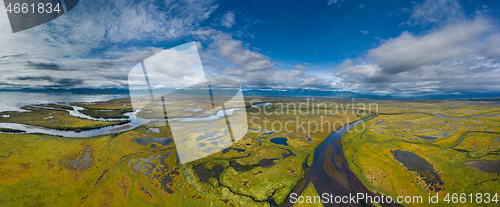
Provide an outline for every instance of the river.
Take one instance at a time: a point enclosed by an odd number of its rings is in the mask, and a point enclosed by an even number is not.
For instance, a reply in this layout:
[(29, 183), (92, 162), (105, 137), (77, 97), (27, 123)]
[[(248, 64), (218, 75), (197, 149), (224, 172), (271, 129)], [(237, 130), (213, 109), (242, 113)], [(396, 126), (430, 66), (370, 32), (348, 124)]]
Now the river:
[[(350, 169), (342, 151), (341, 138), (349, 129), (354, 127), (358, 124), (375, 117), (376, 116), (371, 117), (354, 122), (346, 126), (342, 127), (330, 134), (326, 140), (318, 146), (314, 153), (313, 162), (311, 166), (306, 168), (307, 172), (305, 178), (300, 181), (298, 186), (294, 189), (293, 193), (300, 195), (312, 182), (320, 196), (324, 193), (336, 196), (349, 196), (349, 194), (366, 193), (369, 195), (374, 196), (372, 192), (368, 190)], [(343, 206), (367, 206), (363, 203), (353, 203), (342, 205)], [(283, 206), (289, 207), (293, 206), (289, 198)], [(338, 206), (338, 205), (330, 203), (324, 203), (323, 206)]]
[[(125, 124), (110, 126), (97, 129), (93, 130), (88, 130), (79, 132), (50, 129), (42, 127), (23, 124), (15, 123), (0, 123), (0, 128), (6, 128), (20, 130), (24, 131), (27, 133), (42, 133), (52, 135), (56, 135), (66, 137), (89, 137), (114, 133), (117, 133), (133, 129), (137, 127), (147, 123), (151, 121), (166, 121), (164, 120), (160, 120), (142, 119), (135, 116), (140, 110), (134, 112), (124, 113), (128, 118), (124, 119), (110, 119), (94, 118), (79, 112), (85, 108), (76, 106), (72, 106), (67, 103), (60, 103), (60, 105), (69, 106), (73, 108), (73, 110), (66, 110), (71, 116), (87, 119), (99, 121), (115, 121), (130, 120), (130, 122)], [(209, 116), (204, 117), (182, 118), (173, 118), (168, 120), (177, 121), (184, 121), (188, 122), (195, 121), (209, 121), (218, 119), (224, 116), (224, 113), (221, 109), (214, 114)], [(231, 108), (226, 110), (227, 116), (231, 116), (235, 111), (242, 108)], [(263, 106), (270, 103), (261, 103), (251, 106), (256, 107)]]
[[(324, 193), (336, 196), (349, 196), (349, 194), (364, 193), (373, 196), (373, 193), (367, 189), (357, 177), (350, 169), (342, 151), (341, 138), (349, 129), (354, 127), (358, 124), (376, 117), (374, 116), (368, 118), (360, 120), (340, 128), (334, 132), (322, 143), (318, 146), (314, 153), (313, 162), (310, 167), (305, 166), (306, 172), (306, 176), (299, 183), (293, 191), (293, 193), (296, 193), (299, 197), (305, 189), (312, 183), (320, 196)], [(498, 117), (499, 115), (478, 115), (463, 117), (452, 117), (436, 114), (431, 114), (440, 118), (459, 119), (465, 119), (481, 117)], [(352, 203), (350, 204), (340, 205), (342, 206), (368, 206), (364, 203)], [(293, 206), (289, 199), (281, 206), (289, 207)], [(336, 204), (324, 203), (323, 206), (339, 206)], [(397, 204), (383, 204), (389, 206), (393, 205), (398, 206)]]

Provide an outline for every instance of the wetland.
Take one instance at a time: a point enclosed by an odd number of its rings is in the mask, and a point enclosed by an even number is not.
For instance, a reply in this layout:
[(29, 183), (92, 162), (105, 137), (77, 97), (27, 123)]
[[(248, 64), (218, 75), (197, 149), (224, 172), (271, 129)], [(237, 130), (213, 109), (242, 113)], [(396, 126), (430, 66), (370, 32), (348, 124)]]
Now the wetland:
[[(478, 107), (466, 101), (411, 102), (407, 101), (379, 101), (379, 113), (367, 114), (360, 110), (332, 115), (323, 113), (335, 110), (334, 106), (301, 109), (301, 113), (312, 112), (308, 114), (280, 113), (280, 103), (311, 104), (324, 101), (349, 103), (353, 100), (323, 98), (310, 103), (303, 98), (271, 97), (251, 97), (245, 102), (249, 129), (243, 137), (217, 152), (181, 165), (180, 160), (186, 155), (178, 152), (172, 130), (191, 130), (201, 149), (220, 145), (230, 133), (227, 129), (215, 130), (197, 123), (224, 119), (221, 111), (208, 112), (202, 117), (177, 117), (171, 119), (190, 123), (180, 127), (170, 127), (168, 122), (161, 124), (147, 124), (152, 120), (141, 118), (140, 111), (132, 111), (130, 100), (123, 98), (95, 102), (37, 103), (19, 106), (19, 110), (1, 112), (0, 121), (0, 200), (7, 206), (94, 206), (98, 205), (117, 206), (149, 205), (236, 206), (293, 206), (289, 199), (289, 194), (308, 195), (334, 194), (339, 196), (360, 192), (372, 195), (423, 195), (443, 193), (497, 192), (498, 184), (500, 145), (499, 106), (487, 102)], [(272, 125), (265, 126), (264, 119), (281, 122), (296, 121), (298, 116), (303, 121), (318, 121), (341, 122), (345, 125), (328, 125), (322, 130), (305, 130), (294, 124), (288, 124), (289, 131), (273, 129)], [(169, 101), (170, 106), (187, 104), (180, 99)], [(192, 106), (190, 113), (206, 113)], [(241, 113), (238, 109), (232, 109), (228, 116)], [(265, 108), (269, 114), (258, 113)], [(360, 206), (372, 204), (360, 202)], [(252, 103), (253, 98), (261, 101)]]

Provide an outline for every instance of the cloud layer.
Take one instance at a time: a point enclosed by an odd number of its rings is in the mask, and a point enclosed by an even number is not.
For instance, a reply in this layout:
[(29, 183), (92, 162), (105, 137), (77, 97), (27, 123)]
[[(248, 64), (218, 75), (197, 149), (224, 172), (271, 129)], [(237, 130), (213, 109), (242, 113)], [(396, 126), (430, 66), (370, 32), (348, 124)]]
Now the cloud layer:
[(332, 75), (331, 78), (325, 77), (321, 78), (309, 71), (309, 67), (303, 64), (282, 68), (278, 65), (283, 65), (285, 64), (272, 62), (269, 57), (258, 52), (246, 48), (242, 41), (233, 39), (231, 35), (222, 32), (212, 31), (210, 38), (207, 42), (208, 44), (206, 48), (204, 61), (206, 66), (213, 69), (212, 75), (232, 78), (240, 82), (246, 88), (260, 89), (264, 88), (269, 89), (287, 89), (304, 88), (330, 90), (337, 87), (338, 82)]
[(475, 20), (462, 21), (433, 30), (427, 34), (417, 36), (404, 31), (400, 36), (385, 41), (378, 47), (368, 51), (366, 58), (370, 59), (370, 64), (349, 65), (343, 70), (336, 73), (348, 86), (348, 90), (363, 92), (371, 92), (383, 94), (408, 95), (463, 93), (472, 92), (494, 92), (500, 90), (500, 85), (498, 81), (500, 77), (500, 56), (498, 55), (499, 37), (496, 26), (488, 20), (479, 18)]
[[(187, 36), (218, 7), (211, 1), (182, 0), (178, 1), (121, 1), (117, 0), (105, 1), (90, 0), (81, 2), (70, 12), (46, 24), (21, 32), (13, 34), (8, 32), (0, 32), (0, 44), (2, 48), (0, 52), (0, 82), (6, 83), (4, 87), (13, 88), (47, 86), (31, 79), (25, 79), (17, 77), (46, 77), (44, 82), (57, 81), (50, 87), (91, 87), (95, 88), (110, 87), (126, 87), (126, 80), (123, 80), (128, 72), (129, 66), (160, 51), (162, 48), (141, 47), (141, 42), (166, 42)], [(2, 24), (0, 31), (10, 31), (9, 24)], [(8, 22), (6, 15), (0, 15), (0, 23)], [(0, 13), (5, 14), (4, 7), (0, 7)]]

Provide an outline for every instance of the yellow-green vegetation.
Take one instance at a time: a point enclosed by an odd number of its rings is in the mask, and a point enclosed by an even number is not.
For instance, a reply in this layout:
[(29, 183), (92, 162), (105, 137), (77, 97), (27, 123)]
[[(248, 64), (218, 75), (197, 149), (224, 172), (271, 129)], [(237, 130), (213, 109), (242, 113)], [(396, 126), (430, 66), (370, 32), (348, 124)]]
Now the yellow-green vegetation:
[[(254, 124), (245, 137), (227, 149), (199, 160), (180, 165), (178, 156), (169, 127), (154, 127), (142, 126), (125, 132), (88, 138), (63, 138), (55, 136), (28, 134), (0, 134), (0, 181), (0, 200), (3, 206), (147, 206), (154, 205), (177, 206), (270, 206), (270, 202), (283, 203), (300, 180), (305, 175), (304, 166), (312, 162), (314, 150), (335, 128), (364, 116), (354, 113), (332, 115), (323, 115), (323, 119), (339, 125), (324, 125), (322, 131), (297, 128), (295, 123), (290, 125), (289, 130), (268, 131), (272, 128), (262, 127), (259, 131)], [(52, 119), (62, 120), (81, 119), (67, 116), (65, 110), (56, 110), (57, 104), (43, 108), (30, 108), (30, 112), (10, 112), (10, 118), (21, 117), (26, 114), (25, 119), (8, 120), (14, 122), (33, 122), (50, 115)], [(248, 107), (248, 119), (255, 117), (284, 123), (288, 121), (306, 121), (321, 120), (321, 115), (317, 113), (303, 116), (297, 113), (288, 115), (276, 114), (275, 107), (267, 108), (273, 111), (269, 114), (250, 114), (257, 108)], [(85, 104), (74, 104), (89, 110), (127, 110), (130, 106), (124, 101), (110, 101)], [(273, 138), (285, 138), (285, 143), (272, 143)], [(273, 99), (274, 102), (295, 101), (298, 105), (304, 101)], [(90, 122), (101, 123), (95, 121), (85, 120)], [(257, 121), (253, 124), (263, 123)], [(67, 122), (69, 126), (75, 126)]]
[[(169, 126), (141, 126), (124, 132), (87, 138), (67, 138), (37, 134), (17, 134), (7, 129), (0, 136), (0, 206), (248, 206), (268, 206), (272, 203), (283, 204), (291, 192), (305, 175), (304, 166), (311, 166), (315, 148), (325, 140), (330, 133), (343, 125), (370, 116), (365, 112), (345, 108), (353, 100), (319, 99), (312, 101), (295, 98), (259, 97), (260, 100), (246, 101), (249, 129), (246, 135), (226, 149), (206, 157), (180, 165), (178, 155)], [(500, 117), (481, 117), (465, 119), (436, 118), (433, 113), (459, 117), (482, 114), (496, 114), (498, 106), (490, 106), (480, 102), (480, 107), (471, 106), (469, 102), (415, 103), (396, 101), (379, 104), (380, 115), (366, 122), (367, 129), (360, 133), (346, 133), (342, 141), (344, 152), (352, 170), (370, 190), (387, 195), (421, 195), (427, 198), (428, 193), (494, 193), (498, 191), (498, 175), (480, 167), (485, 164), (477, 161), (498, 161), (499, 142), (498, 138)], [(76, 130), (86, 126), (100, 127), (118, 122), (102, 122), (73, 117), (67, 112), (71, 107), (55, 104), (48, 104), (43, 106), (24, 108), (27, 112), (1, 112), (0, 121), (42, 126), (49, 128), (66, 127)], [(93, 117), (111, 117), (131, 110), (131, 102), (125, 98), (103, 102), (71, 104), (84, 108)], [(180, 98), (167, 103), (172, 106), (190, 110), (195, 106)], [(317, 193), (312, 183), (304, 190), (302, 195), (314, 197)], [(211, 109), (210, 103), (201, 101), (200, 108), (192, 116)], [(159, 105), (143, 105), (144, 116), (150, 110), (163, 110)], [(416, 163), (407, 162), (401, 155), (418, 157)], [(249, 107), (252, 103), (273, 102), (269, 106)], [(200, 123), (188, 123), (185, 127), (202, 128)], [(432, 112), (423, 107), (439, 107)], [(397, 105), (399, 109), (391, 112), (392, 105)], [(212, 134), (220, 137), (224, 132), (220, 131)], [(173, 113), (166, 116), (173, 117), (182, 115)], [(209, 141), (204, 140), (199, 143), (208, 145)], [(216, 111), (210, 111), (206, 116), (212, 115)], [(356, 109), (364, 110), (357, 103)], [(405, 105), (415, 108), (403, 109)], [(334, 101), (340, 105), (329, 105)], [(205, 135), (202, 130), (197, 136)]]
[[(109, 176), (120, 172), (114, 171), (126, 164), (131, 157), (155, 153), (163, 153), (167, 149), (173, 149), (172, 141), (164, 147), (160, 144), (153, 148), (149, 145), (138, 145), (131, 135), (140, 134), (139, 139), (143, 136), (163, 136), (168, 137), (169, 132), (168, 128), (160, 128), (160, 133), (152, 133), (145, 127), (140, 127), (135, 132), (125, 133), (118, 135), (110, 135), (91, 138), (62, 138), (53, 136), (28, 134), (22, 135), (16, 135), (4, 134), (0, 135), (0, 178), (1, 182), (0, 195), (2, 206), (74, 206), (78, 204), (85, 205), (100, 205), (113, 200), (97, 201), (92, 204), (86, 202), (92, 202), (91, 197), (117, 194), (120, 189), (113, 189), (102, 194), (96, 193), (102, 182), (115, 182), (117, 177)], [(131, 185), (130, 180), (122, 179), (122, 185)], [(112, 197), (117, 200), (120, 197)]]
[(305, 198), (304, 202), (302, 203), (298, 203), (298, 202), (293, 205), (295, 207), (323, 207), (323, 206), (322, 202), (318, 202), (318, 199), (314, 200), (315, 196), (317, 199), (319, 196), (313, 184), (311, 183), (303, 192), (301, 196)]
[(463, 136), (461, 143), (457, 145), (454, 149), (466, 151), (469, 153), (469, 157), (483, 157), (489, 154), (500, 154), (500, 134), (496, 133), (486, 132), (470, 132)]
[[(403, 113), (391, 115), (387, 114), (380, 114), (375, 118), (366, 122), (366, 129), (359, 133), (353, 130), (346, 133), (342, 139), (344, 153), (351, 169), (371, 191), (395, 198), (399, 196), (423, 196), (423, 203), (428, 203), (428, 196), (439, 194), (439, 204), (444, 206), (449, 205), (444, 199), (448, 193), (466, 194), (487, 193), (493, 195), (500, 192), (498, 186), (499, 174), (485, 172), (466, 163), (473, 161), (494, 161), (500, 160), (498, 156), (500, 142), (496, 141), (500, 134), (500, 117), (481, 117), (457, 119), (447, 118), (442, 118), (429, 114), (448, 114), (448, 109), (436, 109), (436, 111), (426, 111), (420, 114), (421, 109), (415, 109), (409, 108)], [(479, 114), (497, 114), (498, 106), (493, 106), (484, 105), (471, 112), (474, 107), (468, 106), (470, 110), (461, 109), (455, 112), (457, 117), (469, 116)], [(431, 108), (441, 107), (438, 103), (435, 107), (431, 104), (423, 104), (419, 105)], [(423, 204), (407, 203), (402, 203), (406, 206), (418, 206)], [(462, 205), (476, 206), (475, 200), (471, 205), (470, 201)], [(492, 206), (498, 206), (496, 203), (485, 204), (481, 205)], [(390, 107), (383, 107), (386, 111)], [(403, 104), (407, 105), (416, 105), (418, 104)]]
[[(200, 114), (209, 115), (205, 112), (208, 112), (213, 109), (210, 97), (199, 95), (169, 95), (168, 99), (165, 103), (161, 102), (151, 102), (149, 97), (144, 97), (138, 102), (134, 103), (134, 107), (142, 110), (135, 116), (142, 118), (150, 118), (154, 119), (161, 118), (162, 115), (169, 118), (190, 117), (195, 116)], [(164, 114), (163, 111), (165, 108), (168, 114)]]
[(420, 114), (425, 113), (447, 115), (445, 116), (461, 117), (474, 115), (495, 114), (500, 114), (500, 106), (498, 103), (489, 101), (460, 101), (438, 100), (416, 101), (397, 101), (377, 100), (376, 103), (378, 103), (378, 112), (382, 114), (391, 114), (414, 113), (418, 113)]

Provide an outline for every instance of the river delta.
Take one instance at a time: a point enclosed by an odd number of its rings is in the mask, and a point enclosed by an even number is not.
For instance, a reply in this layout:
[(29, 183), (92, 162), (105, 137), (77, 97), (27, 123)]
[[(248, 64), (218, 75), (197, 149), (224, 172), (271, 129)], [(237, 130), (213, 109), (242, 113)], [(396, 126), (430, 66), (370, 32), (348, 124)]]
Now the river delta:
[[(170, 124), (149, 125), (144, 120), (150, 112), (162, 108), (155, 106), (144, 106), (143, 111), (133, 111), (130, 99), (124, 98), (99, 102), (53, 103), (29, 104), (16, 111), (0, 111), (0, 202), (5, 206), (241, 206), (293, 206), (288, 196), (292, 193), (300, 195), (320, 195), (324, 193), (343, 195), (354, 192), (390, 196), (444, 193), (498, 192), (499, 159), (500, 107), (491, 101), (442, 101), (360, 100), (325, 98), (316, 99), (273, 97), (247, 97), (245, 102), (248, 127), (246, 135), (229, 147), (205, 157), (183, 164), (179, 163), (184, 154), (178, 153)], [(213, 131), (200, 125), (194, 119), (185, 126), (196, 130), (200, 149), (215, 145), (213, 138), (227, 136), (227, 130)], [(301, 127), (296, 122), (319, 122), (322, 130)], [(376, 112), (353, 103), (378, 103)], [(218, 112), (206, 113), (207, 119), (224, 119)], [(276, 122), (283, 124), (289, 122), (287, 130), (277, 128)], [(179, 114), (170, 114), (170, 118), (188, 120)], [(205, 110), (205, 104), (198, 108), (190, 109), (190, 113)], [(240, 109), (234, 109), (229, 116), (245, 112)], [(183, 105), (176, 100), (171, 103), (172, 108)], [(289, 103), (284, 114), (282, 105), (277, 103)], [(338, 109), (352, 103), (350, 110)], [(328, 104), (317, 106), (321, 103), (338, 103), (337, 107)], [(291, 108), (292, 104), (306, 108)]]

